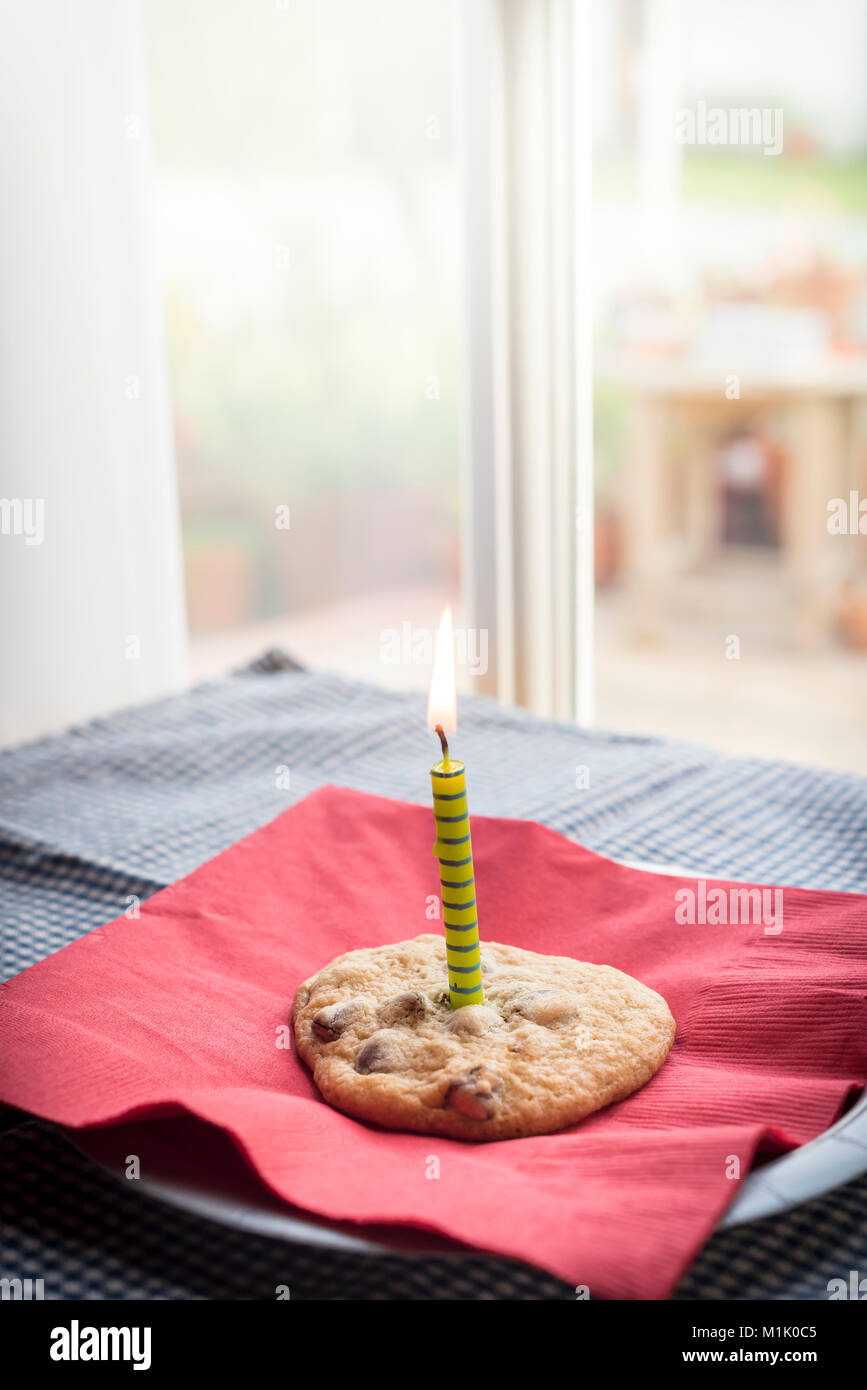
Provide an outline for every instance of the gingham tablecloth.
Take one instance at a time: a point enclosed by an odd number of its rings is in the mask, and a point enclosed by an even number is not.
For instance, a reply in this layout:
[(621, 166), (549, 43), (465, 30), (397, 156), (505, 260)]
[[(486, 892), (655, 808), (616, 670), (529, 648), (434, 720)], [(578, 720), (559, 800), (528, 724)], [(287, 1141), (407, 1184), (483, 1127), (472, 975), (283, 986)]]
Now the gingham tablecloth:
[[(333, 676), (303, 671), (277, 651), (237, 674), (0, 755), (0, 910), (3, 980), (125, 910), (132, 896), (143, 898), (174, 881), (324, 783), (333, 783), (426, 804), (431, 753), (423, 697), (393, 694)], [(689, 744), (582, 731), (475, 698), (461, 708), (461, 736), (474, 812), (536, 819), (610, 857), (680, 865), (704, 874), (867, 893), (867, 781), (842, 773), (753, 759), (732, 759)], [(32, 1121), (8, 1123), (0, 1139), (0, 1277), (44, 1278), (46, 1298), (274, 1298), (276, 1285), (289, 1285), (293, 1298), (359, 1299), (570, 1298), (575, 1293), (557, 1280), (514, 1262), (477, 1256), (461, 1261), (336, 1254), (246, 1234), (165, 1207), (108, 1176), (55, 1133)], [(794, 1212), (714, 1236), (677, 1291), (680, 1298), (825, 1299), (828, 1280), (856, 1270), (867, 1276), (867, 1175)]]

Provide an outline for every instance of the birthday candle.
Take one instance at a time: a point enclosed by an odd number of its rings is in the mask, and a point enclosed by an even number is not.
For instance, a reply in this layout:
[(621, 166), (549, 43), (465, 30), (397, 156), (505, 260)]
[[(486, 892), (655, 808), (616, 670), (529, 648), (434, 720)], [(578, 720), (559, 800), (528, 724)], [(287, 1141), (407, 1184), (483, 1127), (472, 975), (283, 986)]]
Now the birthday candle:
[(454, 659), (450, 611), (447, 607), (440, 627), (428, 711), (428, 722), (440, 739), (443, 756), (431, 769), (431, 775), (437, 836), (433, 852), (439, 861), (441, 891), (451, 1007), (484, 1004), (474, 869), (467, 799), (465, 765), (450, 756), (445, 726), (455, 729), (456, 705), (454, 682)]

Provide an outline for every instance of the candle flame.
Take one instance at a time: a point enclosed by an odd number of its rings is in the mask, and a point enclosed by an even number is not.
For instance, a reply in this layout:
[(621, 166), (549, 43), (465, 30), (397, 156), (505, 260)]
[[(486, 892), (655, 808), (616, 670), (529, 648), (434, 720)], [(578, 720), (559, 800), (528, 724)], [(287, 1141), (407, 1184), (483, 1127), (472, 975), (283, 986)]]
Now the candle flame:
[(428, 727), (433, 730), (439, 723), (447, 733), (456, 731), (457, 722), (453, 632), (451, 609), (449, 605), (444, 610), (438, 633), (429, 698), (427, 720)]

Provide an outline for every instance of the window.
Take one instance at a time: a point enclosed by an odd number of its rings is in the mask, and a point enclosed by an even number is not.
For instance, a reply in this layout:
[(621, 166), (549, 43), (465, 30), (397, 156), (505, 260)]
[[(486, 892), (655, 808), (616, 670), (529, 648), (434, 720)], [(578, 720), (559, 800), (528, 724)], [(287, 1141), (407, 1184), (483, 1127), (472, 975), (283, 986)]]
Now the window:
[[(867, 105), (863, 77), (867, 11), (860, 3), (680, 2), (608, 3), (594, 5), (594, 179), (596, 660), (598, 723), (620, 729), (696, 739), (735, 753), (777, 756), (867, 772), (867, 536), (849, 525), (850, 498), (867, 499), (867, 283)], [(836, 505), (846, 502), (845, 535), (830, 530)]]
[(445, 601), (459, 602), (459, 424), (460, 360), (459, 223), (453, 105), (454, 19), (450, 7), (417, 0), (278, 0), (270, 4), (145, 1), (156, 156), (158, 228), (169, 345), (193, 676), (220, 671), (270, 645), (283, 645), (303, 661), (385, 681), (423, 684), (429, 673), (414, 661), (390, 662), (383, 634), (435, 629)]
[(695, 739), (732, 753), (772, 755), (867, 772), (867, 108), (862, 69), (867, 13), (860, 0), (780, 6), (777, 0), (542, 0), (438, 7), (422, 0), (279, 0), (272, 6), (146, 0), (157, 160), (159, 227), (169, 339), (194, 675), (219, 670), (276, 643), (310, 663), (392, 684), (425, 685), (424, 644), (447, 600), (492, 641), (487, 691), (566, 718), (594, 714), (599, 727)]

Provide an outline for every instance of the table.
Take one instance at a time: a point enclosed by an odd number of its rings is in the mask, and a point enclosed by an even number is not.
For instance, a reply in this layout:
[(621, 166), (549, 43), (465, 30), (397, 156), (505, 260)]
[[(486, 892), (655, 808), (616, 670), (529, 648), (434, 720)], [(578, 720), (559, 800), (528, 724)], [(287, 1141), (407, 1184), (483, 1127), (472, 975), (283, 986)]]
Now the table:
[[(145, 707), (127, 710), (66, 734), (0, 753), (0, 908), (3, 980), (125, 910), (131, 897), (143, 898), (182, 876), (316, 787), (331, 782), (427, 804), (429, 747), (423, 695), (394, 694), (329, 675), (303, 671), (284, 653), (272, 652), (241, 672)], [(473, 811), (534, 818), (612, 858), (678, 863), (701, 873), (867, 892), (867, 781), (843, 773), (751, 759), (732, 759), (685, 743), (580, 730), (477, 698), (462, 706), (462, 745), (471, 755)], [(169, 1209), (116, 1182), (48, 1128), (7, 1111), (0, 1136), (1, 1275), (45, 1279), (45, 1298), (273, 1299), (277, 1284), (289, 1284), (294, 1299), (534, 1299), (575, 1297), (566, 1284), (512, 1261), (470, 1255), (458, 1268), (449, 1259), (372, 1258), (323, 1252), (245, 1234)], [(678, 1298), (825, 1298), (829, 1279), (867, 1268), (867, 1176), (792, 1213), (715, 1235), (681, 1283)], [(576, 767), (590, 768), (590, 786), (576, 791)]]

